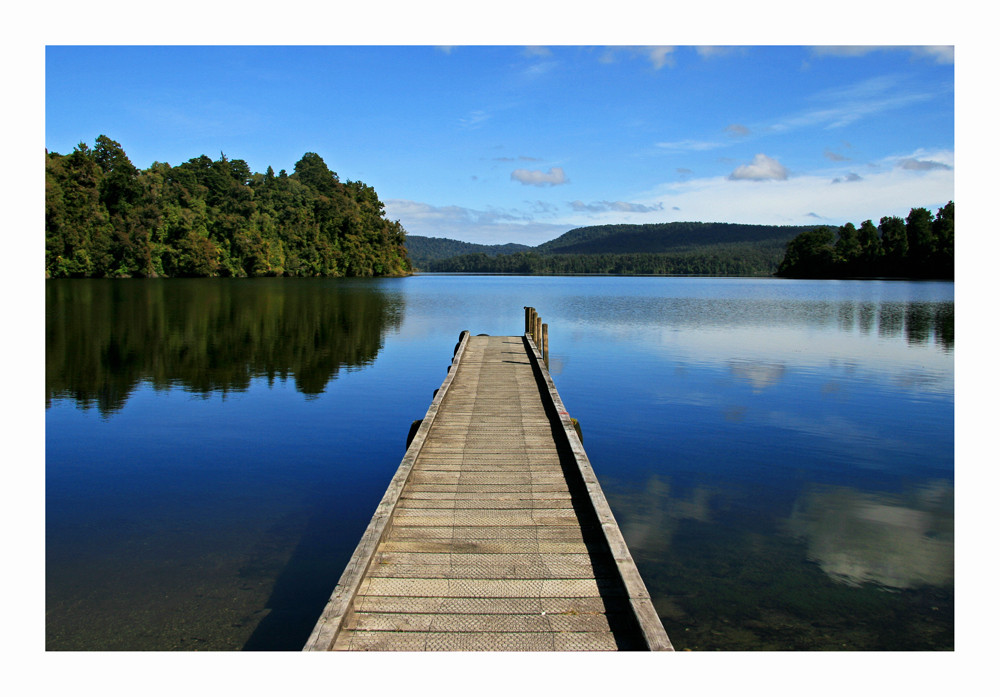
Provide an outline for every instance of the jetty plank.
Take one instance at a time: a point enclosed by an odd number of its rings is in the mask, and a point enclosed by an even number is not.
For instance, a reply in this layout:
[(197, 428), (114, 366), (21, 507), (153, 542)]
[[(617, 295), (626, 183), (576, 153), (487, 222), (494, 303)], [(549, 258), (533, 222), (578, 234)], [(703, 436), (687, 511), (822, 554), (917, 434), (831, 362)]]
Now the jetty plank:
[(358, 546), (306, 645), (305, 650), (477, 651), (673, 650), (652, 604), (538, 348), (530, 336), (473, 336), (463, 331), (452, 364)]

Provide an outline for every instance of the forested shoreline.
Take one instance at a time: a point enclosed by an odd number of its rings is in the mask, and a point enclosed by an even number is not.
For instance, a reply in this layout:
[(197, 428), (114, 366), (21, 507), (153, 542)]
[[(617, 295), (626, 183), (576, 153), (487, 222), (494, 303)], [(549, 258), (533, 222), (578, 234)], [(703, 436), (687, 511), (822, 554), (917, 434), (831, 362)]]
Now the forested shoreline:
[[(554, 239), (534, 247), (517, 249), (514, 245), (483, 246), (450, 240), (438, 240), (418, 237), (410, 258), (422, 271), (541, 274), (696, 275), (771, 276), (776, 272), (790, 240), (797, 234), (811, 228), (803, 226), (786, 226), (691, 222), (671, 222), (644, 224), (613, 224), (575, 228)], [(443, 257), (442, 253), (450, 249), (459, 250), (454, 256)]]
[(359, 181), (341, 181), (317, 153), (305, 153), (289, 176), (284, 170), (252, 174), (245, 160), (199, 156), (177, 166), (155, 162), (145, 171), (134, 167), (120, 144), (101, 134), (92, 148), (81, 142), (68, 156), (46, 151), (45, 277), (155, 278), (160, 277), (359, 276), (404, 275), (412, 272), (405, 245), (405, 231), (398, 221), (389, 221), (374, 189)]
[(681, 253), (544, 254), (533, 251), (491, 256), (481, 253), (463, 255), (430, 263), (428, 270), (436, 272), (509, 273), (537, 275), (590, 274), (621, 275), (662, 275), (767, 276), (773, 274), (781, 252), (780, 248), (772, 250), (765, 246), (757, 247), (747, 245), (708, 247), (702, 251)]
[(789, 242), (777, 275), (790, 278), (841, 278), (880, 277), (954, 279), (954, 202), (950, 201), (933, 216), (928, 208), (912, 208), (905, 220), (896, 216), (883, 216), (877, 226), (870, 220), (863, 221), (858, 229), (850, 222), (837, 228), (819, 227), (802, 233)]

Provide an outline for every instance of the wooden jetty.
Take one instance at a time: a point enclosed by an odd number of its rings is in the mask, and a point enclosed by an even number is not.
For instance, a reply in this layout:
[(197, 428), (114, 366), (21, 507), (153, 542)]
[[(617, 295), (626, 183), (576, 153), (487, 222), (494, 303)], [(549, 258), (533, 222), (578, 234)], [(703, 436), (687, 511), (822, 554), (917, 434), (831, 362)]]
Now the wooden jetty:
[(415, 432), (397, 471), (305, 646), (305, 650), (498, 651), (673, 650), (591, 467), (574, 421), (569, 417), (548, 371), (547, 326), (527, 307), (524, 336), (473, 336), (463, 331), (445, 379)]

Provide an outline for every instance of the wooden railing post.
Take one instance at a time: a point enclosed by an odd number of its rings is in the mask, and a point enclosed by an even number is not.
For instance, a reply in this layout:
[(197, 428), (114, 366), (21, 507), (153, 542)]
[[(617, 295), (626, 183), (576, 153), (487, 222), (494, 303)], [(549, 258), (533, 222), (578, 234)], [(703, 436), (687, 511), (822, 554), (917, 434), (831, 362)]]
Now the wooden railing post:
[(542, 351), (543, 359), (547, 370), (549, 367), (549, 359), (548, 336), (548, 324), (544, 323), (541, 325)]

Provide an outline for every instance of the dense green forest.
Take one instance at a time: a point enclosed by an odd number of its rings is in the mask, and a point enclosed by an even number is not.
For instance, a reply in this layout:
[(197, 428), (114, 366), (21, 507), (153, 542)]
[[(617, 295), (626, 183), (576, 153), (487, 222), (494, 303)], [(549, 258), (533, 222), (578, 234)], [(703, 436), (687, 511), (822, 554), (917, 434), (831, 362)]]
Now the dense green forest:
[(872, 220), (863, 221), (858, 229), (850, 222), (838, 228), (818, 227), (802, 233), (789, 242), (777, 275), (794, 278), (895, 277), (954, 279), (954, 202), (949, 202), (933, 216), (928, 208), (913, 208), (905, 220), (895, 216), (884, 216), (876, 227)]
[(522, 251), (511, 250), (512, 245), (487, 247), (479, 250), (463, 247), (466, 243), (455, 242), (452, 247), (440, 245), (434, 251), (458, 251), (460, 255), (447, 258), (422, 252), (420, 262), (413, 261), (421, 270), (441, 272), (477, 272), (539, 274), (612, 274), (618, 275), (655, 274), (769, 276), (777, 270), (789, 240), (809, 228), (802, 226), (779, 226), (714, 223), (675, 222), (643, 225), (628, 224), (593, 226), (573, 229), (553, 240)]
[(119, 143), (101, 134), (92, 149), (82, 142), (68, 156), (46, 151), (46, 277), (311, 276), (404, 275), (411, 270), (405, 247), (405, 232), (398, 221), (389, 221), (374, 189), (358, 181), (341, 181), (317, 153), (306, 153), (296, 164), (293, 173), (252, 173), (244, 160), (227, 158), (223, 153), (215, 162), (203, 154), (178, 166), (155, 162), (146, 171), (134, 167)]

